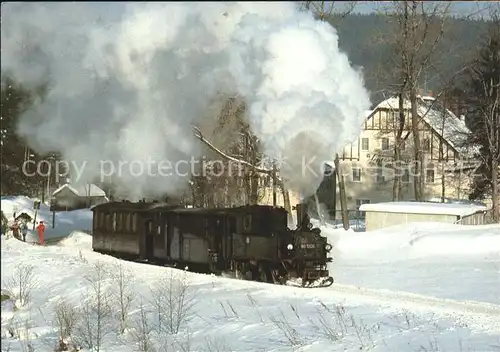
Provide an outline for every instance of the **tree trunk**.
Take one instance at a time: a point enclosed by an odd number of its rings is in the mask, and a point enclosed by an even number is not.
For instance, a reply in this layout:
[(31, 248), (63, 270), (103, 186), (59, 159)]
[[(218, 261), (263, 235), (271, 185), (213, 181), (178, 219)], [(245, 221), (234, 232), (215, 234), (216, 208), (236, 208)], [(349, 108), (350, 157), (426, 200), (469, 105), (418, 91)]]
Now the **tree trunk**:
[(416, 201), (421, 201), (423, 197), (422, 193), (423, 187), (423, 181), (422, 183), (424, 171), (423, 156), (420, 143), (420, 139), (419, 122), (417, 110), (417, 96), (416, 87), (413, 83), (410, 93), (411, 115), (412, 132), (413, 136), (414, 152), (414, 161), (416, 165), (414, 176), (414, 193)]
[(401, 163), (401, 147), (403, 142), (402, 139), (402, 135), (404, 127), (405, 120), (404, 105), (404, 100), (402, 92), (399, 94), (398, 105), (399, 114), (398, 119), (398, 127), (396, 131), (396, 135), (394, 147), (394, 160), (395, 170), (393, 188), (393, 201), (397, 201), (401, 200), (402, 187), (401, 176), (397, 171), (396, 168), (399, 168)]
[(499, 171), (500, 166), (498, 161), (494, 156), (492, 159), (492, 176), (491, 174), (492, 182), (492, 214), (494, 222), (500, 222), (500, 206), (499, 181), (498, 177)]
[(339, 187), (339, 193), (341, 206), (342, 218), (343, 226), (345, 230), (349, 229), (349, 218), (347, 206), (347, 202), (345, 188), (345, 184), (343, 175), (341, 175), (339, 157), (337, 153), (334, 161), (335, 167), (335, 172), (338, 179)]
[(277, 185), (277, 179), (276, 174), (277, 172), (275, 163), (273, 162), (272, 181), (272, 188), (273, 206), (276, 207), (277, 205), (277, 191), (276, 193)]

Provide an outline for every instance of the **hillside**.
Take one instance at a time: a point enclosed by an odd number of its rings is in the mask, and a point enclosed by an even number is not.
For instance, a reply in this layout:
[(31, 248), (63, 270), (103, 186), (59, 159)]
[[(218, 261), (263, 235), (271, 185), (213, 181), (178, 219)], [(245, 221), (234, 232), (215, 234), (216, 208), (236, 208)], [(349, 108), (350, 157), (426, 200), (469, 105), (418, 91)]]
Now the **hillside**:
[[(393, 44), (396, 28), (394, 20), (384, 15), (375, 14), (352, 14), (342, 19), (338, 16), (333, 16), (328, 20), (337, 30), (339, 34), (339, 45), (348, 55), (353, 65), (362, 67), (365, 77), (367, 87), (372, 94), (372, 99), (375, 104), (384, 98), (380, 90), (387, 90), (390, 85), (397, 83), (393, 76), (394, 56)], [(480, 39), (485, 31), (486, 22), (456, 18), (450, 20), (445, 26), (443, 37), (437, 47), (435, 56), (432, 61), (433, 66), (426, 71), (427, 81), (427, 89), (436, 91), (442, 86), (442, 82), (450, 77), (463, 66), (476, 49)], [(424, 82), (421, 82), (423, 88)]]

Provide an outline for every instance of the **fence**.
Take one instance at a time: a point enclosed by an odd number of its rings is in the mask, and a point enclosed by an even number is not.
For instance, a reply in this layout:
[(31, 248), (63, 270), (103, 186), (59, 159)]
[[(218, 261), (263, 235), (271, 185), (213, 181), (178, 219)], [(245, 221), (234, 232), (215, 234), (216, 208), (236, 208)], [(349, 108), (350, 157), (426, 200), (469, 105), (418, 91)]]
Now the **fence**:
[(467, 225), (479, 225), (494, 224), (499, 222), (495, 221), (493, 215), (493, 209), (490, 209), (486, 211), (481, 213), (477, 213), (466, 217), (464, 217), (459, 220), (455, 222), (456, 224)]

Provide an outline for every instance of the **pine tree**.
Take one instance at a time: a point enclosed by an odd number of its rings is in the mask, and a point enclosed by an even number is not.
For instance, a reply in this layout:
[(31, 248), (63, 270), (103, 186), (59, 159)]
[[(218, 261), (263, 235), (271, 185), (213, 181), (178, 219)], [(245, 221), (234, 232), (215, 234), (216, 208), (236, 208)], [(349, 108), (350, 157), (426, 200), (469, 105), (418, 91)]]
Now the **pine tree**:
[(498, 222), (500, 218), (499, 214), (500, 144), (500, 14), (498, 11), (492, 14), (491, 25), (482, 45), (477, 59), (471, 66), (467, 83), (468, 101), (470, 118), (468, 123), (472, 133), (470, 139), (471, 144), (480, 146), (478, 155), (481, 162), (473, 187), (471, 198), (475, 199), (491, 195), (493, 202), (493, 212), (494, 220)]

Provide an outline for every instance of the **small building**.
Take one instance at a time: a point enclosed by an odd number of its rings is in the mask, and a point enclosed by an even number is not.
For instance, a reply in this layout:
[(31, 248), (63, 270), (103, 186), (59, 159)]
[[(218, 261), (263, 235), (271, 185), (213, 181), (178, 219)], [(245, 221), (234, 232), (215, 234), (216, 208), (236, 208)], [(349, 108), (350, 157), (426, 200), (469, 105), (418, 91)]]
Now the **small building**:
[(485, 219), (488, 208), (482, 205), (470, 204), (443, 203), (425, 202), (383, 202), (385, 203), (366, 204), (360, 205), (360, 211), (366, 212), (366, 231), (370, 231), (397, 225), (402, 225), (414, 222), (434, 222), (453, 223), (465, 225), (480, 225), (485, 223)]
[(34, 219), (34, 215), (32, 211), (30, 210), (25, 209), (16, 214), (15, 220), (16, 220), (19, 222), (23, 222), (30, 223)]
[(55, 190), (52, 195), (51, 204), (51, 211), (67, 211), (88, 208), (92, 206), (104, 203), (109, 201), (104, 191), (94, 184), (78, 185), (69, 184), (67, 183)]

